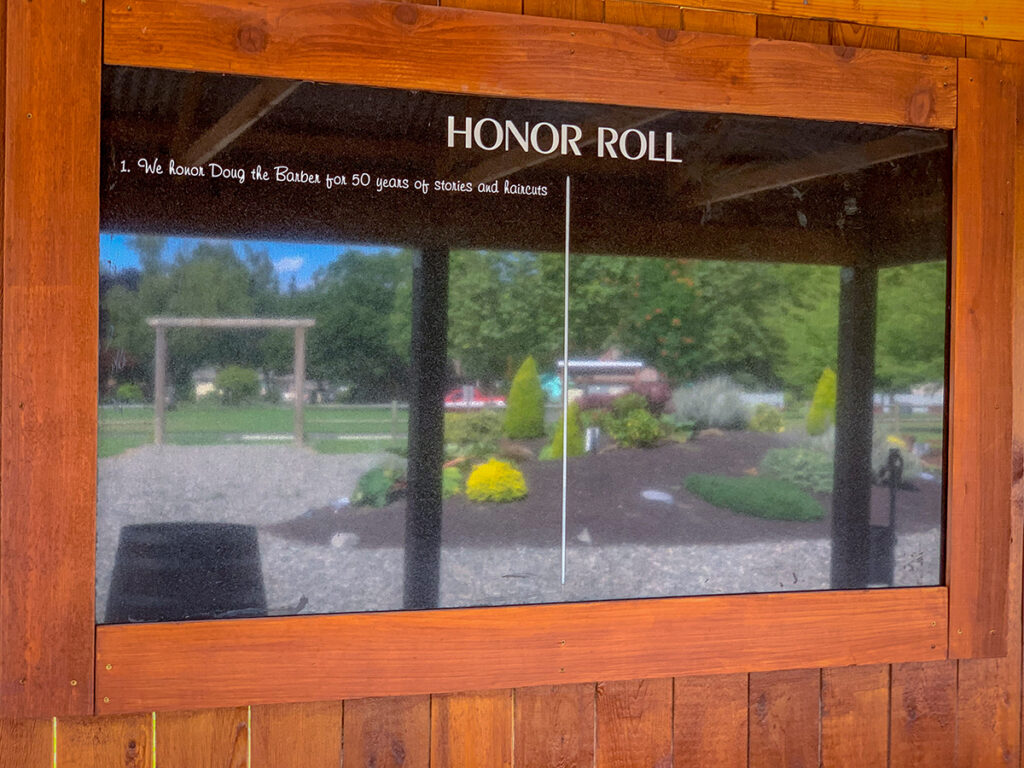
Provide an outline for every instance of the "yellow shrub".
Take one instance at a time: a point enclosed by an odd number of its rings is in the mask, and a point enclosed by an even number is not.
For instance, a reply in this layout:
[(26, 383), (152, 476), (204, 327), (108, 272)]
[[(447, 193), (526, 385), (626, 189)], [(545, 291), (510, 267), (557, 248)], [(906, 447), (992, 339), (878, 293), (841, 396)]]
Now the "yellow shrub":
[(466, 496), (473, 501), (507, 502), (523, 498), (527, 495), (527, 487), (523, 474), (509, 463), (492, 458), (487, 462), (474, 468), (466, 481)]

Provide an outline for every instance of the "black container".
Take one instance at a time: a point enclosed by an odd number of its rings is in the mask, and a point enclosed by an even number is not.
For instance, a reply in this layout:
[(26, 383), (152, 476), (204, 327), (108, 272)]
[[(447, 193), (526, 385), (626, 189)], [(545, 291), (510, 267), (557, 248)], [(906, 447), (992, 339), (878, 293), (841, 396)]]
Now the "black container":
[(114, 566), (104, 623), (154, 622), (256, 616), (266, 616), (266, 603), (256, 528), (246, 525), (183, 522), (133, 525), (122, 528)]

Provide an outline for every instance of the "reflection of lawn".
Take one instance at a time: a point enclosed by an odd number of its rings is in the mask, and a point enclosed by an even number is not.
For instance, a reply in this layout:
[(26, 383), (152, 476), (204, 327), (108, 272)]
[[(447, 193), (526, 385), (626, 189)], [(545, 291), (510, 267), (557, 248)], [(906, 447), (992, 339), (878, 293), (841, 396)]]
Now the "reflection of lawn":
[[(166, 439), (168, 443), (196, 445), (238, 442), (243, 435), (291, 435), (293, 427), (293, 408), (288, 405), (257, 405), (242, 407), (228, 407), (206, 404), (184, 404), (166, 412)], [(336, 406), (307, 406), (305, 410), (305, 433), (314, 437), (311, 444), (322, 453), (348, 453), (382, 450), (388, 445), (393, 430), (404, 437), (407, 427), (407, 412), (399, 409), (393, 425), (392, 412), (389, 406), (343, 409)], [(153, 407), (124, 407), (104, 406), (99, 409), (99, 455), (103, 457), (116, 455), (130, 448), (153, 442)], [(387, 440), (323, 439), (325, 435), (389, 435)]]

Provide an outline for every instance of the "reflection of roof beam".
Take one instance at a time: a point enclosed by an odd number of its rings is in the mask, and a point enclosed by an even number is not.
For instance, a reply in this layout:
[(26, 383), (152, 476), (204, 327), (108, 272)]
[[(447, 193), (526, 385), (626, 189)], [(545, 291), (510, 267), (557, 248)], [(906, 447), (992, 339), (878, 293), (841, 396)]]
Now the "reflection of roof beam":
[(188, 75), (182, 91), (173, 138), (171, 145), (171, 156), (175, 158), (182, 157), (185, 153), (191, 133), (194, 129), (194, 121), (199, 102), (202, 96), (205, 74), (196, 72)]
[(180, 161), (184, 165), (198, 165), (208, 161), (214, 157), (293, 92), (302, 83), (299, 81), (269, 79), (262, 81), (248, 92), (221, 118), (186, 150)]
[(693, 206), (703, 206), (790, 186), (830, 176), (848, 174), (879, 164), (947, 148), (950, 142), (946, 133), (924, 133), (917, 131), (904, 131), (888, 137), (790, 161), (778, 163), (754, 163), (723, 171), (710, 179), (692, 199)]
[[(537, 153), (504, 153), (483, 162), (459, 175), (459, 179), (475, 183), (492, 181), (503, 178), (520, 171), (545, 163), (560, 155), (545, 155)], [(599, 126), (610, 127), (621, 133), (629, 129), (637, 128), (674, 113), (661, 111), (657, 112), (621, 108), (599, 114), (580, 126), (586, 139), (580, 141), (578, 146), (585, 147), (595, 145), (597, 138), (597, 130)]]

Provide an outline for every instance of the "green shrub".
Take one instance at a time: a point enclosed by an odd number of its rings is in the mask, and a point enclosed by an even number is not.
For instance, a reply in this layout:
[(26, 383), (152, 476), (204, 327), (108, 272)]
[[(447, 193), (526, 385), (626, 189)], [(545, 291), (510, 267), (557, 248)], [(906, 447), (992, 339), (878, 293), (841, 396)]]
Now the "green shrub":
[(614, 399), (611, 404), (611, 411), (616, 418), (624, 418), (634, 411), (639, 410), (647, 411), (648, 407), (647, 399), (643, 395), (634, 392), (630, 392), (619, 396)]
[(462, 475), (457, 466), (445, 466), (442, 471), (442, 498), (450, 498), (462, 492)]
[(444, 439), (446, 446), (455, 446), (454, 453), (458, 455), (485, 457), (495, 452), (503, 430), (503, 415), (495, 410), (483, 410), (478, 412), (464, 413), (445, 413)]
[[(579, 410), (575, 403), (571, 403), (567, 410), (566, 419), (568, 423), (568, 432), (566, 441), (568, 457), (584, 455), (585, 445), (583, 433), (580, 422)], [(550, 445), (550, 459), (561, 459), (563, 455), (563, 421), (561, 417), (557, 422), (556, 429)]]
[(142, 390), (140, 385), (136, 383), (125, 383), (118, 386), (115, 393), (115, 397), (118, 402), (125, 403), (142, 403), (144, 398)]
[(778, 433), (783, 431), (784, 425), (782, 414), (778, 409), (766, 403), (760, 403), (755, 408), (753, 416), (750, 421), (749, 427), (755, 431), (765, 433)]
[(356, 489), (352, 495), (351, 501), (354, 506), (369, 506), (377, 508), (384, 507), (398, 495), (398, 485), (401, 478), (401, 473), (398, 469), (383, 467), (378, 467), (368, 471), (361, 476), (357, 482)]
[(611, 437), (622, 447), (649, 447), (658, 441), (664, 434), (663, 426), (658, 419), (645, 410), (634, 410), (624, 418), (612, 420), (608, 424), (608, 430)]
[(471, 501), (486, 502), (508, 502), (524, 498), (527, 494), (527, 487), (523, 474), (511, 464), (497, 459), (492, 459), (474, 468), (466, 481), (466, 495)]
[(793, 484), (805, 490), (824, 493), (832, 493), (834, 465), (830, 455), (821, 451), (803, 447), (772, 449), (767, 451), (761, 461), (759, 468), (761, 473)]
[(761, 477), (736, 477), (701, 474), (692, 474), (685, 479), (686, 489), (715, 506), (731, 510), (739, 513), (767, 519), (803, 521), (822, 519), (824, 513), (822, 507), (814, 498), (796, 486), (783, 480)]
[(220, 390), (222, 402), (227, 405), (237, 405), (258, 396), (260, 387), (257, 371), (235, 365), (231, 365), (220, 370), (216, 375), (214, 383), (217, 389)]
[(727, 376), (719, 376), (714, 378), (677, 389), (673, 395), (673, 402), (677, 419), (681, 422), (691, 423), (696, 431), (707, 428), (730, 429), (745, 429), (750, 418), (750, 409), (742, 398), (743, 390)]
[(808, 434), (814, 436), (823, 434), (834, 421), (836, 401), (836, 373), (830, 368), (825, 368), (817, 383), (810, 408), (807, 415), (806, 426)]
[(514, 439), (519, 439), (540, 437), (544, 436), (544, 408), (546, 397), (541, 385), (536, 364), (532, 356), (528, 356), (521, 365), (513, 380), (507, 400), (504, 425), (505, 436)]

